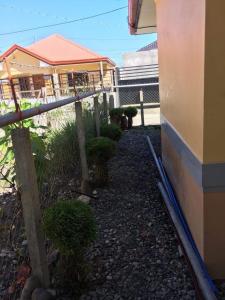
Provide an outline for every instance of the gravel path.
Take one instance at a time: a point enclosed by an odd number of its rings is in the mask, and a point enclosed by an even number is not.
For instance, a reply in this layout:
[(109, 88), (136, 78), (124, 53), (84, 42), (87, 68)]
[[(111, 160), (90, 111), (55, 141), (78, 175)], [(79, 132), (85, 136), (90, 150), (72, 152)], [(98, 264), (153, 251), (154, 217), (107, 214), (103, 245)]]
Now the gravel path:
[(118, 153), (110, 162), (109, 166), (110, 174), (109, 186), (105, 189), (98, 190), (100, 196), (99, 200), (92, 200), (91, 204), (95, 211), (98, 227), (98, 238), (88, 253), (93, 269), (89, 277), (90, 283), (89, 292), (81, 296), (81, 300), (92, 299), (177, 299), (196, 299), (192, 280), (186, 262), (179, 254), (176, 236), (157, 187), (158, 173), (149, 152), (145, 137), (145, 133), (150, 136), (157, 150), (160, 151), (159, 139), (160, 131), (154, 128), (147, 130), (132, 130), (124, 134), (118, 146)]

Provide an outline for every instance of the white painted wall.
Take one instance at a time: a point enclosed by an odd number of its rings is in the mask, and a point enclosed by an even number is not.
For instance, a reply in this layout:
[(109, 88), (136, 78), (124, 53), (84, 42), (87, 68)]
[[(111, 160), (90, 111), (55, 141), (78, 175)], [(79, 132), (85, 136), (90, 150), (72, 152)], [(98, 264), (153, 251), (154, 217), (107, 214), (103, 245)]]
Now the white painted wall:
[(123, 67), (138, 66), (153, 64), (158, 64), (158, 49), (152, 49), (154, 50), (144, 51), (134, 52), (124, 53), (122, 57), (123, 57)]

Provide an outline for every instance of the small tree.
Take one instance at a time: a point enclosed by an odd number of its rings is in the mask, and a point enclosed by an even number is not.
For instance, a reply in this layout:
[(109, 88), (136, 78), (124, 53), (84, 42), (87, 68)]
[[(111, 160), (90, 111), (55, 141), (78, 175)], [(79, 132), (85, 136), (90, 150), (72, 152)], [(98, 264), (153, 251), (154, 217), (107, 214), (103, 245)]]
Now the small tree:
[(132, 128), (133, 122), (133, 116), (134, 118), (137, 114), (137, 112), (138, 112), (136, 107), (128, 106), (130, 107), (128, 107), (124, 110), (124, 114), (128, 117), (128, 129)]
[(89, 141), (87, 145), (87, 153), (89, 158), (96, 166), (96, 185), (98, 186), (102, 186), (108, 183), (108, 175), (107, 162), (115, 153), (115, 142), (110, 139), (106, 137), (97, 137), (99, 138), (94, 138)]
[(120, 126), (121, 122), (121, 119), (124, 112), (123, 108), (115, 108), (109, 111), (111, 112), (109, 112), (111, 123), (113, 123), (119, 126)]
[(100, 130), (100, 132), (101, 136), (110, 138), (111, 139), (117, 141), (121, 138), (122, 132), (119, 126), (115, 124), (102, 124)]

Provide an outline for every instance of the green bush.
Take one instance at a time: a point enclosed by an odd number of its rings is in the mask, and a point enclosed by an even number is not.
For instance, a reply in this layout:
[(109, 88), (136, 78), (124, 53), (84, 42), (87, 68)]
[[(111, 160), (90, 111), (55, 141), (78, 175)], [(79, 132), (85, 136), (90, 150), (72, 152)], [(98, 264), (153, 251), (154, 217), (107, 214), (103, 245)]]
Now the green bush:
[(132, 118), (136, 116), (138, 112), (136, 107), (128, 106), (130, 107), (128, 107), (124, 109), (124, 113), (128, 118)]
[(117, 141), (121, 138), (122, 132), (120, 128), (120, 127), (115, 124), (103, 124), (102, 126), (101, 124), (100, 132), (101, 136), (110, 138), (111, 139)]
[(106, 137), (99, 137), (97, 138), (92, 138), (87, 145), (87, 153), (90, 160), (91, 161), (95, 164), (95, 185), (100, 187), (106, 185), (108, 181), (108, 175), (107, 162), (115, 153), (115, 142), (110, 139)]
[(115, 153), (115, 142), (110, 139), (106, 137), (98, 137), (90, 140), (87, 144), (87, 153), (89, 158), (96, 163), (104, 163), (108, 161)]
[(111, 123), (114, 123), (117, 124), (119, 127), (121, 123), (121, 119), (124, 112), (123, 108), (115, 108), (109, 111), (111, 112), (109, 112)]
[(128, 106), (130, 107), (125, 108), (124, 113), (128, 118), (128, 129), (132, 128), (133, 122), (133, 117), (135, 117), (137, 115), (138, 111), (136, 107)]
[(67, 256), (76, 255), (81, 255), (86, 247), (90, 245), (91, 242), (95, 240), (96, 236), (96, 225), (93, 213), (89, 205), (77, 200), (73, 201), (60, 201), (44, 211), (43, 219), (44, 229), (47, 236), (60, 251), (63, 254)]
[(111, 118), (116, 117), (120, 117), (121, 118), (124, 112), (124, 109), (122, 108), (115, 108), (111, 109), (109, 113), (110, 117), (113, 117)]

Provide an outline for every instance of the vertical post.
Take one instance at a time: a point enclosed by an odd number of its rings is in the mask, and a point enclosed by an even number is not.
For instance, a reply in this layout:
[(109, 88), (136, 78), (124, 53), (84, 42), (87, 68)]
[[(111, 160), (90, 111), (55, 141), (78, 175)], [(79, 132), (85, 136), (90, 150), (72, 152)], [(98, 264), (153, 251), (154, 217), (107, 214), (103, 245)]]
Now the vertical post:
[(83, 122), (82, 105), (80, 101), (76, 101), (75, 103), (76, 123), (78, 140), (80, 156), (81, 165), (82, 175), (81, 192), (84, 193), (89, 193), (90, 191), (89, 176), (87, 159), (86, 154), (85, 135), (85, 131)]
[(41, 213), (40, 208), (38, 188), (36, 175), (34, 161), (32, 153), (29, 129), (27, 128), (17, 128), (12, 131), (12, 139), (15, 156), (16, 166), (16, 175), (18, 187), (21, 194), (21, 199), (22, 203), (24, 220), (29, 253), (33, 275), (38, 278), (43, 287), (49, 287), (49, 273), (48, 271), (46, 254), (45, 250), (44, 237), (41, 224)]
[(108, 108), (107, 99), (107, 95), (104, 91), (103, 96), (103, 110), (104, 120), (108, 125)]
[(100, 135), (100, 122), (99, 107), (98, 96), (95, 96), (94, 99), (94, 112), (95, 122), (96, 132), (96, 136), (99, 137)]
[(110, 110), (114, 108), (115, 107), (114, 102), (114, 97), (112, 93), (109, 97), (109, 108)]
[(53, 76), (53, 87), (54, 93), (56, 97), (56, 99), (60, 97), (61, 93), (60, 94), (61, 90), (60, 92), (60, 86), (59, 77), (57, 73), (56, 72), (55, 70), (52, 76)]
[(16, 110), (17, 113), (20, 110), (19, 105), (17, 101), (17, 98), (14, 85), (11, 73), (10, 67), (9, 67), (7, 59), (5, 57), (4, 61), (6, 66), (6, 70), (7, 72), (10, 85), (12, 92), (12, 94)]
[(100, 69), (101, 83), (103, 89), (104, 85), (104, 80), (103, 82), (104, 78), (104, 72), (103, 67), (103, 63), (101, 60), (100, 65)]
[(141, 125), (144, 127), (145, 126), (144, 121), (144, 103), (143, 94), (143, 90), (140, 90), (139, 94), (140, 92), (140, 102), (141, 116)]
[(120, 107), (120, 102), (119, 87), (118, 89), (119, 83), (119, 68), (115, 68), (115, 72), (114, 74), (115, 78), (116, 92), (116, 103), (115, 107)]

